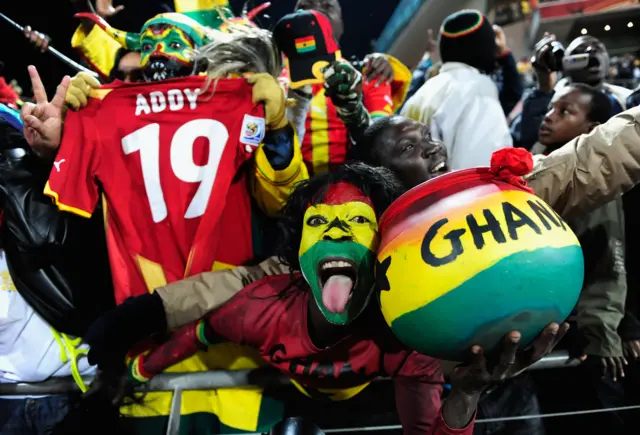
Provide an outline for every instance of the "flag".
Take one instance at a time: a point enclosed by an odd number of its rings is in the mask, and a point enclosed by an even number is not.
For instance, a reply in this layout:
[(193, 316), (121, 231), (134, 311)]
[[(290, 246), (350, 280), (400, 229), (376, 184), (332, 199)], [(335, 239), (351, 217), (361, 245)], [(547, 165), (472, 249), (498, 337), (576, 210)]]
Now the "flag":
[(301, 53), (307, 53), (316, 50), (316, 44), (315, 40), (313, 36), (306, 36), (308, 37), (299, 38), (295, 39), (296, 52)]
[(234, 17), (230, 9), (228, 0), (174, 0), (174, 3), (176, 12), (186, 15), (205, 26), (218, 29), (224, 21)]

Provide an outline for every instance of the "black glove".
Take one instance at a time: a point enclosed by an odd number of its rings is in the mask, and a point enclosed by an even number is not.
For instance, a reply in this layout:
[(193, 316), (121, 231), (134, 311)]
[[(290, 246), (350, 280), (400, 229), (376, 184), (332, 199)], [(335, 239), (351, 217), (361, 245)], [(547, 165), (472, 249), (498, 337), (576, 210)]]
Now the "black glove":
[(93, 365), (97, 365), (100, 370), (120, 372), (123, 368), (126, 353), (137, 343), (156, 333), (163, 332), (167, 329), (166, 316), (162, 300), (157, 293), (152, 293), (133, 298), (128, 298), (124, 303), (108, 312), (93, 323), (84, 337), (84, 341), (89, 345), (88, 362)]

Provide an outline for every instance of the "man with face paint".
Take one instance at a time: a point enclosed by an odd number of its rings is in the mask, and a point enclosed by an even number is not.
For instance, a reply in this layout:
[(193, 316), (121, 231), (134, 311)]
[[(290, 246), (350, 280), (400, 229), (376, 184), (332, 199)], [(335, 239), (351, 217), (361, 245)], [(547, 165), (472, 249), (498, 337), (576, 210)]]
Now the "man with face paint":
[(289, 376), (296, 387), (310, 398), (349, 399), (364, 389), (377, 376), (390, 376), (394, 378), (398, 414), (405, 434), (472, 434), (473, 417), (480, 393), (491, 383), (519, 372), (551, 349), (566, 331), (553, 324), (534, 344), (530, 358), (515, 354), (520, 334), (512, 332), (505, 343), (499, 363), (487, 370), (481, 348), (474, 346), (470, 366), (459, 367), (452, 375), (452, 389), (440, 412), (440, 397), (443, 381), (440, 365), (437, 360), (408, 349), (395, 338), (384, 321), (374, 295), (373, 264), (379, 241), (377, 222), (382, 212), (402, 190), (390, 171), (357, 163), (340, 167), (336, 172), (316, 177), (297, 186), (283, 211), (279, 254), (295, 272), (265, 278), (248, 286), (217, 310), (195, 323), (176, 331), (168, 342), (132, 360), (129, 376), (136, 382), (145, 382), (158, 373), (202, 348), (224, 340), (256, 347), (267, 362)]
[[(617, 116), (606, 123), (595, 127), (589, 134), (576, 137), (564, 146), (547, 156), (537, 158), (532, 172), (524, 177), (535, 193), (549, 204), (565, 219), (578, 217), (607, 203), (640, 182), (640, 109), (635, 108)], [(91, 351), (103, 354), (110, 352), (122, 352), (144, 337), (130, 337), (131, 326), (137, 322), (142, 312), (149, 317), (148, 331), (160, 332), (181, 327), (202, 317), (220, 307), (222, 294), (229, 300), (246, 286), (269, 275), (286, 274), (290, 269), (275, 257), (254, 267), (240, 267), (230, 271), (210, 272), (158, 288), (154, 293), (134, 298), (97, 321), (86, 338), (92, 345)], [(423, 124), (401, 117), (390, 117), (375, 121), (365, 132), (363, 142), (353, 149), (355, 157), (375, 165), (384, 165), (398, 175), (407, 189), (446, 172), (446, 152), (442, 144), (432, 139), (429, 131)], [(327, 307), (340, 307), (343, 300), (338, 297), (327, 301)], [(289, 258), (298, 254), (300, 244), (291, 244)], [(348, 288), (349, 274), (335, 282)], [(344, 288), (336, 286), (335, 294), (341, 296)], [(300, 221), (305, 213), (299, 212)]]
[(80, 13), (75, 16), (81, 18), (91, 20), (126, 50), (140, 52), (140, 65), (144, 81), (158, 81), (172, 78), (188, 76), (194, 73), (193, 54), (195, 49), (211, 42), (211, 34), (209, 30), (196, 21), (186, 15), (175, 13), (166, 13), (157, 15), (144, 24), (139, 34), (121, 31), (113, 28), (105, 21), (96, 15), (87, 13)]

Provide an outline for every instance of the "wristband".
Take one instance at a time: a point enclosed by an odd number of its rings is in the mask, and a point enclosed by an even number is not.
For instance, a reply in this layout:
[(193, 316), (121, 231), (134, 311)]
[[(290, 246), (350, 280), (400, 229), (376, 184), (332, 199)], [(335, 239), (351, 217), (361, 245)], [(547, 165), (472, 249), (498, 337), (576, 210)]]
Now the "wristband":
[(144, 355), (140, 355), (134, 358), (129, 366), (129, 377), (133, 380), (139, 383), (145, 383), (149, 381), (154, 375), (148, 372), (144, 368)]

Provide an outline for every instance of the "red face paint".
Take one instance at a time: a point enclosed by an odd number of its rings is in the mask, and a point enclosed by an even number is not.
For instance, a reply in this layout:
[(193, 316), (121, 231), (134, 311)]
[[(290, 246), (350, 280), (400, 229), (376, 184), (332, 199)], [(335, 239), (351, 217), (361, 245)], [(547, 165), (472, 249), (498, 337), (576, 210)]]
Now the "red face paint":
[(350, 183), (344, 182), (338, 182), (340, 183), (331, 184), (324, 195), (324, 197), (320, 203), (328, 205), (337, 205), (352, 202), (361, 202), (366, 204), (375, 209), (370, 198), (365, 195), (362, 191)]

